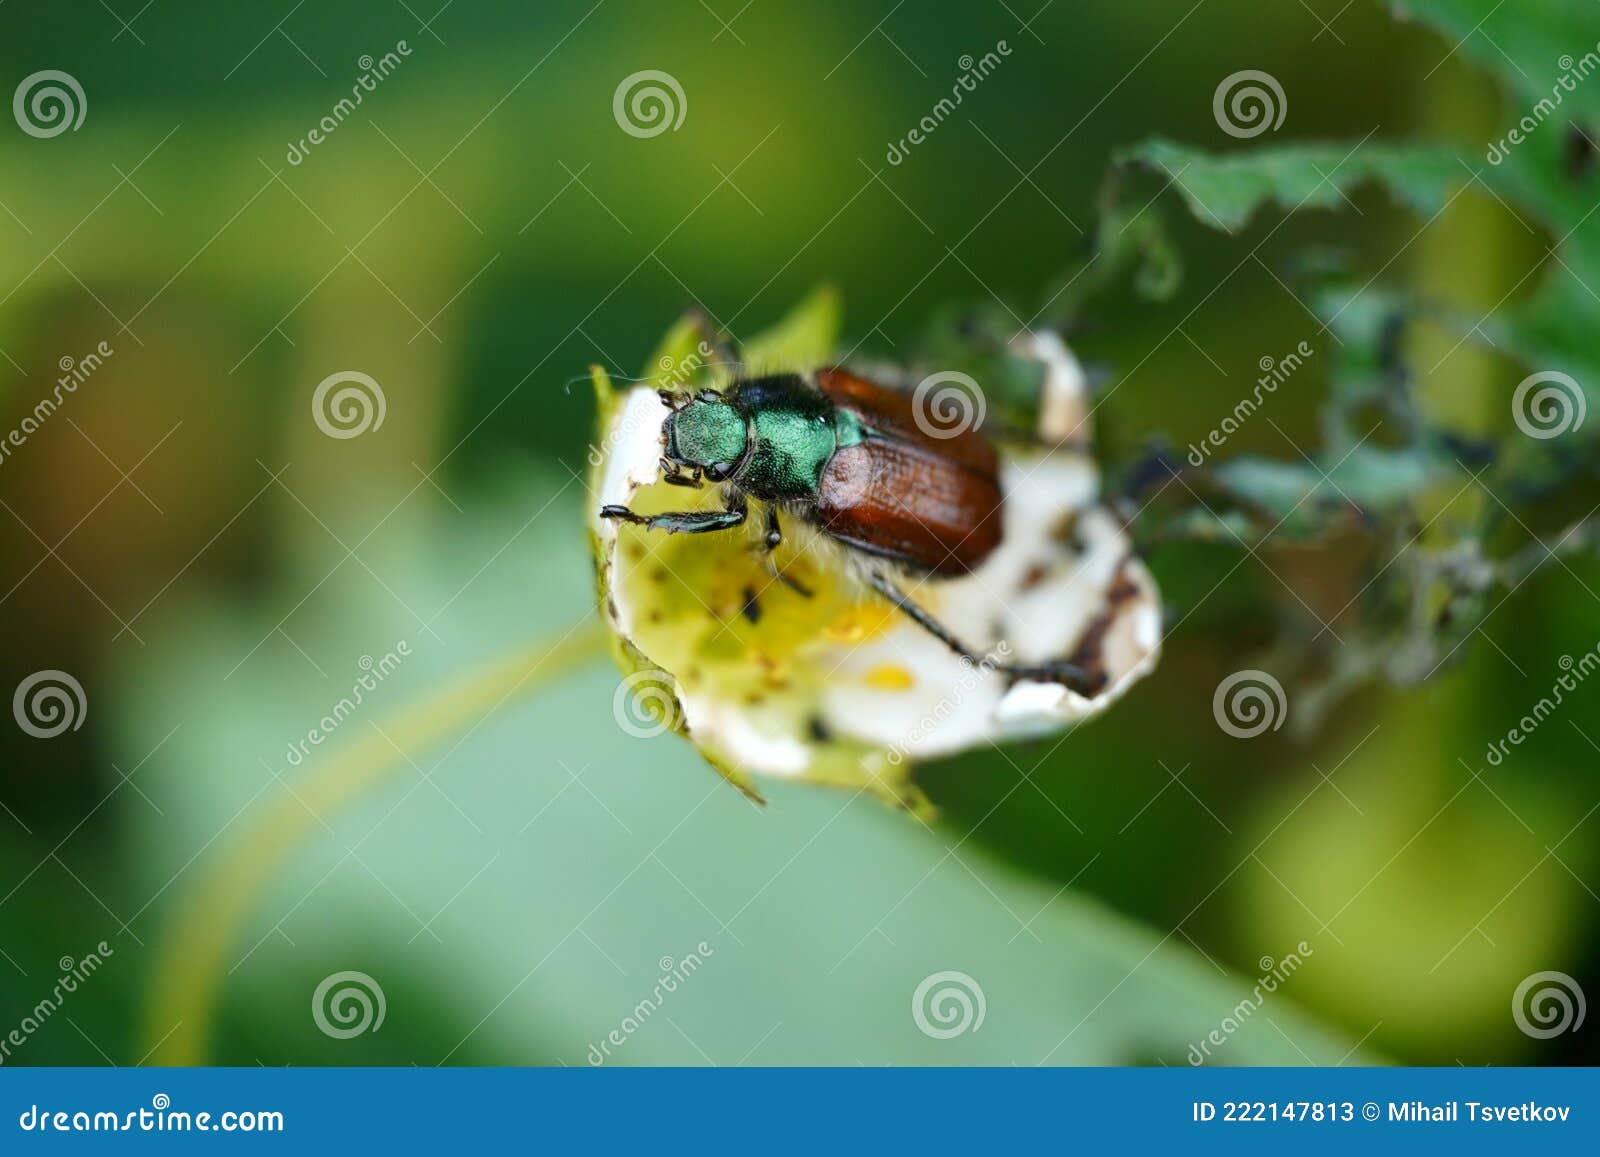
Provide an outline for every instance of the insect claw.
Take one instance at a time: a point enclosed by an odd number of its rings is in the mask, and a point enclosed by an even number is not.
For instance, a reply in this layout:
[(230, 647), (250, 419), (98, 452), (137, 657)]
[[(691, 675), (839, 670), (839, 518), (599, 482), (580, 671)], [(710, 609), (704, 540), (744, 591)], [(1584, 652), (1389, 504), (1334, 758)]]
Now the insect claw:
[(622, 505), (604, 505), (599, 512), (600, 517), (637, 524), (641, 524), (649, 521), (646, 517), (636, 514), (627, 507)]
[(662, 473), (662, 480), (666, 483), (679, 486), (698, 487), (701, 483), (701, 471), (697, 468), (688, 472), (684, 472), (681, 465), (664, 456), (658, 460), (660, 469)]
[(1058, 683), (1086, 698), (1093, 698), (1104, 689), (1107, 679), (1104, 673), (1092, 675), (1080, 665), (1066, 660), (1037, 665), (1018, 666), (1005, 666), (1000, 669), (1014, 681), (1022, 680)]

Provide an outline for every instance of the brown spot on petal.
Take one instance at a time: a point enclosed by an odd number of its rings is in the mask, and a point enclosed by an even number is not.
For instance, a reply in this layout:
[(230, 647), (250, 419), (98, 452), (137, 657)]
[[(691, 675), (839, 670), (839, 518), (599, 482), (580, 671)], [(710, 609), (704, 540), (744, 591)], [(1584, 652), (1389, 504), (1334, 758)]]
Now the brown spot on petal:
[(1025, 591), (1033, 589), (1046, 579), (1050, 573), (1050, 568), (1043, 563), (1033, 563), (1022, 576), (1019, 582), (1019, 590)]
[(1103, 610), (1091, 620), (1084, 630), (1068, 661), (1080, 666), (1086, 673), (1103, 681), (1109, 677), (1106, 671), (1103, 650), (1105, 638), (1114, 624), (1123, 606), (1141, 595), (1140, 587), (1129, 576), (1128, 569), (1132, 555), (1123, 558), (1106, 593), (1106, 604)]
[(1079, 521), (1080, 511), (1070, 510), (1063, 515), (1050, 530), (1050, 537), (1055, 541), (1067, 547), (1075, 554), (1082, 554), (1087, 547), (1081, 536)]
[(1118, 609), (1124, 604), (1139, 597), (1142, 591), (1129, 575), (1128, 568), (1133, 556), (1129, 555), (1124, 557), (1118, 567), (1114, 581), (1107, 593), (1108, 606), (1113, 610)]

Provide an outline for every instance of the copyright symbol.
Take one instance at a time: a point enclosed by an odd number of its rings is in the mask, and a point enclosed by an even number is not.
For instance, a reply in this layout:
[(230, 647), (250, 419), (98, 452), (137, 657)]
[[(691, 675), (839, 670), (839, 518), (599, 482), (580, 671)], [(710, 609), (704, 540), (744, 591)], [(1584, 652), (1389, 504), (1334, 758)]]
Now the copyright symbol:
[(1379, 1105), (1368, 1101), (1362, 1108), (1362, 1114), (1365, 1120), (1372, 1122), (1378, 1120), (1380, 1113)]

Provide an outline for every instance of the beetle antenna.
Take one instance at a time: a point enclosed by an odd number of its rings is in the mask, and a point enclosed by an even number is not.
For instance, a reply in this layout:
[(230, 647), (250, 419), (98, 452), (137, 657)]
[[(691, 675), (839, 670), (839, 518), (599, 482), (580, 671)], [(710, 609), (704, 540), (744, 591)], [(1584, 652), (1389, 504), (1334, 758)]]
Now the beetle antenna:
[(657, 391), (662, 402), (671, 410), (675, 412), (687, 405), (691, 399), (691, 395), (681, 391), (666, 389), (662, 389)]

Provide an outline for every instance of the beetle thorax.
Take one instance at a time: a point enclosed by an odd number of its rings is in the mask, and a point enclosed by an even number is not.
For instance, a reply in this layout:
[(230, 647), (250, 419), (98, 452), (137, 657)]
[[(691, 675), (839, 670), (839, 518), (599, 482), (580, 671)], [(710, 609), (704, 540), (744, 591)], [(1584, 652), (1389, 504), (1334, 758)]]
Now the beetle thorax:
[(770, 500), (809, 500), (815, 496), (821, 471), (837, 449), (837, 433), (832, 410), (818, 412), (808, 409), (766, 405), (752, 412), (756, 439), (748, 459), (737, 476), (738, 484), (753, 495)]

